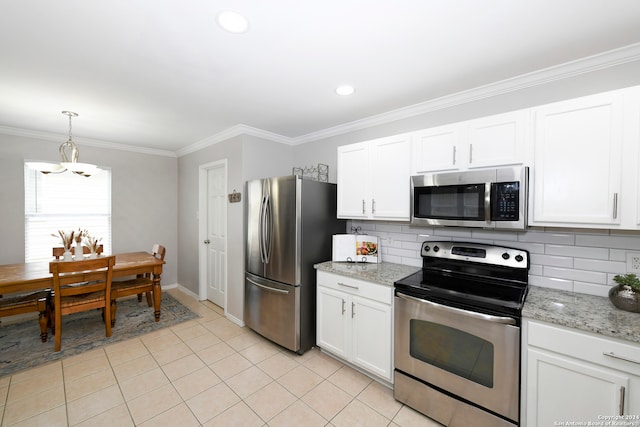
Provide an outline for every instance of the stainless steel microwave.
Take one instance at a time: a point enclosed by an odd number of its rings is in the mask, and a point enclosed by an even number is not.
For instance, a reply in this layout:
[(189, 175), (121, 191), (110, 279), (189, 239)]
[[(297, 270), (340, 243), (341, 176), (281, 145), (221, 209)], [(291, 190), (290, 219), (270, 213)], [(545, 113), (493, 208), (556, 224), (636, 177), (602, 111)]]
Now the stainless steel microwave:
[(524, 230), (527, 225), (528, 167), (522, 166), (511, 166), (498, 168), (456, 172), (433, 173), (411, 177), (411, 203), (412, 209), (411, 224), (421, 226), (451, 226), (499, 229)]

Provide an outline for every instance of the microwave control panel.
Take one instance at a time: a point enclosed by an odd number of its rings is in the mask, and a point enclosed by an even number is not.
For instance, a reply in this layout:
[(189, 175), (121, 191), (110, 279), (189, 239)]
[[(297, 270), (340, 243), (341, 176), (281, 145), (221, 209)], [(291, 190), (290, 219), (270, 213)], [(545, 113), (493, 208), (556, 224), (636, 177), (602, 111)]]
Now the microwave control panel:
[(519, 217), (520, 205), (519, 201), (520, 197), (520, 184), (518, 181), (510, 182), (491, 183), (491, 221), (518, 221)]

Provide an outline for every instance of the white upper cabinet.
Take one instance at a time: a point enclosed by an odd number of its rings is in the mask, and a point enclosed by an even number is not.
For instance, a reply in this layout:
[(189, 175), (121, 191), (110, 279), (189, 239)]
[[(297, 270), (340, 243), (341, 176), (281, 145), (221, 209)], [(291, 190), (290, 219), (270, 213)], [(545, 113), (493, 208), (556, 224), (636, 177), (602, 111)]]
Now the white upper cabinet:
[(410, 213), (410, 164), (411, 148), (409, 135), (404, 134), (338, 147), (337, 154), (337, 192), (338, 196), (337, 207), (337, 217), (342, 218), (393, 220), (408, 221)]
[[(624, 169), (623, 162), (625, 141), (629, 136), (624, 134), (631, 124), (625, 117), (625, 92), (615, 91), (551, 104), (532, 109), (534, 129), (533, 144), (532, 191), (530, 225), (619, 228), (622, 223), (622, 205), (636, 200), (634, 189), (623, 190)], [(633, 173), (635, 175), (636, 161)]]
[(431, 172), (520, 164), (524, 164), (524, 158), (528, 121), (528, 115), (526, 110), (516, 111), (419, 131), (414, 133), (412, 174), (419, 174)]
[(415, 132), (412, 145), (412, 155), (413, 163), (412, 168), (413, 174), (420, 174), (433, 171), (441, 171), (454, 170), (458, 168), (458, 148), (462, 142), (462, 129), (458, 124), (450, 125), (427, 129), (421, 131)]
[(469, 168), (498, 166), (518, 164), (523, 164), (528, 126), (528, 111), (523, 110), (481, 118), (467, 122), (467, 159)]
[(410, 217), (410, 176), (433, 172), (441, 172), (524, 164), (529, 166), (529, 226), (640, 230), (640, 86), (627, 88), (511, 112), (340, 147), (337, 160), (338, 190), (338, 218), (409, 221)]
[(370, 169), (369, 166), (369, 144), (365, 142), (338, 147), (337, 152), (337, 218), (368, 218), (369, 212), (366, 208), (366, 202), (365, 195), (369, 190)]

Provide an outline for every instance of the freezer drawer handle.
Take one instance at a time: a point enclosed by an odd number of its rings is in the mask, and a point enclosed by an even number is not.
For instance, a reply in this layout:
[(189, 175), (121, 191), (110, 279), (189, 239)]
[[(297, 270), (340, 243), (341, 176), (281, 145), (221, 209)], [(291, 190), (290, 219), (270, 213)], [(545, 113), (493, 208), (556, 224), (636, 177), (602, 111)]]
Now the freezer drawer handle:
[(258, 283), (252, 280), (247, 278), (246, 280), (252, 284), (259, 287), (264, 289), (270, 291), (278, 293), (288, 294), (290, 292), (287, 290), (283, 290), (266, 286)]

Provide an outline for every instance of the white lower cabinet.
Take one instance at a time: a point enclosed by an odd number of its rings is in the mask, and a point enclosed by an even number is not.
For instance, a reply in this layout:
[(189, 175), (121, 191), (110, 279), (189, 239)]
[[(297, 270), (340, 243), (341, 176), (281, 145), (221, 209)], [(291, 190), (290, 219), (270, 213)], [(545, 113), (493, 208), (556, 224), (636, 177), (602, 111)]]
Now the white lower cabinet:
[(316, 343), (322, 350), (330, 353), (390, 383), (392, 382), (392, 313), (393, 287), (364, 281), (322, 271), (317, 272), (317, 320)]
[[(523, 426), (534, 427), (561, 425), (568, 422), (583, 423), (574, 425), (607, 425), (606, 420), (613, 420), (617, 416), (620, 420), (640, 415), (640, 345), (607, 338), (537, 321), (528, 320), (523, 323), (526, 349), (523, 353)], [(640, 425), (640, 419), (627, 419)]]

